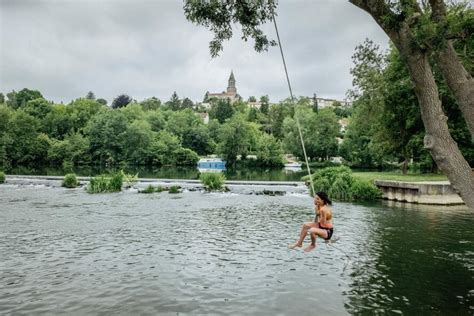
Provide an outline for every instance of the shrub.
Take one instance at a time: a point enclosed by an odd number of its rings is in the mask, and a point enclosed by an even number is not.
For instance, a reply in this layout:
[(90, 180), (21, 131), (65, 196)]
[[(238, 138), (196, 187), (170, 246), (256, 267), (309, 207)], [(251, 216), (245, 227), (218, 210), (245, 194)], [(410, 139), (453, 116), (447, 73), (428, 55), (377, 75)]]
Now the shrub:
[(219, 190), (223, 189), (225, 182), (225, 176), (221, 173), (202, 173), (200, 176), (200, 180), (204, 186), (206, 190), (210, 191), (215, 190)]
[(173, 194), (180, 193), (180, 187), (178, 186), (171, 186), (169, 189), (169, 193)]
[(155, 192), (160, 192), (164, 191), (164, 188), (162, 186), (158, 186), (155, 188)]
[(353, 181), (345, 181), (344, 177), (338, 177), (332, 184), (328, 192), (329, 196), (330, 196), (334, 199), (339, 200), (351, 200), (352, 197), (351, 192), (351, 182)]
[(78, 186), (79, 184), (79, 183), (75, 174), (73, 173), (69, 173), (71, 174), (66, 174), (62, 183), (62, 186), (68, 188), (74, 188)]
[(123, 183), (123, 172), (117, 172), (109, 175), (101, 175), (94, 177), (92, 177), (89, 183), (87, 190), (90, 193), (114, 192), (121, 191)]
[(144, 190), (140, 190), (139, 193), (151, 193), (155, 192), (155, 189), (151, 184), (147, 186)]
[(355, 179), (351, 187), (351, 194), (353, 199), (358, 200), (374, 200), (378, 199), (382, 197), (382, 193), (381, 190), (376, 187), (373, 183), (366, 181), (358, 179)]
[[(347, 201), (354, 200), (374, 200), (380, 198), (382, 195), (381, 191), (373, 184), (369, 182), (352, 177), (352, 171), (347, 166), (340, 166), (338, 167), (330, 167), (319, 170), (312, 175), (313, 179), (314, 189), (316, 192), (321, 191), (328, 193), (331, 199)], [(309, 184), (308, 177), (304, 177), (308, 186)], [(311, 189), (310, 190), (311, 195), (314, 195)]]
[(5, 182), (6, 177), (4, 172), (0, 171), (0, 184)]

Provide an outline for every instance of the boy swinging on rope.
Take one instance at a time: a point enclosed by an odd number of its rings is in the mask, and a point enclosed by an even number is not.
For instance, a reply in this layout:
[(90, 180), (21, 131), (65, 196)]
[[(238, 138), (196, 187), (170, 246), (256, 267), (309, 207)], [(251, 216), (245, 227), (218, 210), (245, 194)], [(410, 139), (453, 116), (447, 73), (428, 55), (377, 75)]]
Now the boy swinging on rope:
[(308, 232), (310, 233), (311, 240), (311, 244), (303, 250), (306, 252), (310, 252), (316, 248), (316, 237), (319, 236), (327, 241), (331, 239), (333, 232), (332, 211), (329, 206), (333, 204), (325, 192), (318, 192), (315, 196), (314, 200), (316, 216), (314, 222), (307, 222), (302, 225), (300, 236), (297, 242), (289, 246), (290, 249), (293, 249), (297, 247), (302, 247), (303, 242)]

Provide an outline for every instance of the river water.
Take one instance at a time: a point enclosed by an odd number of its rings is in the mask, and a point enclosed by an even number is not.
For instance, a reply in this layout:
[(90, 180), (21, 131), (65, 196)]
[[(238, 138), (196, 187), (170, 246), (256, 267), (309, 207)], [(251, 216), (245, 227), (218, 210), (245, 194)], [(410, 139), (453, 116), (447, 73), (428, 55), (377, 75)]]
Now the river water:
[(306, 254), (301, 250), (290, 250), (286, 246), (295, 241), (302, 223), (312, 218), (312, 200), (304, 194), (289, 194), (282, 196), (198, 192), (141, 194), (131, 191), (109, 194), (88, 194), (82, 190), (33, 185), (0, 185), (0, 314), (143, 314), (228, 314), (331, 315), (358, 314), (443, 314), (474, 315), (474, 214), (461, 207), (444, 208), (382, 203), (370, 204), (334, 203), (335, 237), (341, 238), (330, 246), (319, 240), (315, 251)]

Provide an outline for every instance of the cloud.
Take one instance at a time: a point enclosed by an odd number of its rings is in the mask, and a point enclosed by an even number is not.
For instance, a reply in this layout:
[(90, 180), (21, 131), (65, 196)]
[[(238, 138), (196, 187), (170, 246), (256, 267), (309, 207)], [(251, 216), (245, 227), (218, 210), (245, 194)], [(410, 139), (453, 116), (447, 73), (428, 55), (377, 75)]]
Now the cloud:
[[(100, 2), (89, 0), (0, 0), (0, 91), (5, 92), (27, 88), (40, 90), (49, 100), (68, 102), (91, 91), (110, 102), (119, 94), (126, 93), (138, 100), (154, 96), (166, 101), (175, 90), (182, 97), (189, 97), (195, 101), (201, 101), (206, 91), (217, 92), (225, 90), (231, 69), (236, 77), (238, 93), (244, 97), (268, 95), (273, 102), (283, 99), (289, 95), (279, 49), (275, 47), (260, 55), (254, 51), (252, 42), (242, 42), (237, 28), (233, 39), (225, 43), (221, 57), (211, 59), (207, 45), (213, 36), (207, 29), (192, 24), (185, 19), (181, 1), (164, 0), (156, 1), (109, 0)], [(343, 99), (351, 84), (350, 69), (355, 46), (368, 37), (386, 48), (389, 40), (367, 13), (342, 0), (300, 1), (280, 2), (277, 20), (292, 85), (296, 95), (313, 95)], [(271, 38), (276, 38), (272, 23), (263, 27)]]

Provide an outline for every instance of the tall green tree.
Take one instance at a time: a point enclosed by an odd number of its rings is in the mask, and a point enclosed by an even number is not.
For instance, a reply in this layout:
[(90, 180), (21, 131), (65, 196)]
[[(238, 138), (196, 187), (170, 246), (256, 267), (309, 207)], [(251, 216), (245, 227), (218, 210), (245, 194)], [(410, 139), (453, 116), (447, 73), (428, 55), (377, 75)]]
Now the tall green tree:
[[(324, 109), (316, 113), (312, 111), (311, 106), (306, 106), (297, 108), (295, 115), (297, 115), (301, 128), (307, 155), (310, 159), (319, 159), (326, 160), (333, 156), (337, 156), (338, 144), (336, 139), (339, 134), (339, 125), (336, 117), (334, 113), (331, 109)], [(284, 134), (283, 144), (287, 151), (300, 158), (304, 158), (301, 142), (297, 125), (296, 118), (287, 117), (284, 122), (283, 126)]]
[(166, 102), (167, 107), (173, 111), (177, 111), (181, 109), (182, 107), (182, 102), (175, 90), (174, 91), (169, 101)]
[(225, 100), (216, 100), (218, 101), (212, 103), (211, 108), (210, 112), (209, 110), (209, 115), (210, 119), (216, 119), (222, 124), (234, 114), (234, 109), (230, 103), (231, 102), (227, 99)]
[(252, 144), (256, 143), (257, 130), (252, 124), (246, 121), (242, 115), (236, 115), (222, 125), (219, 133), (220, 135), (220, 141), (218, 145), (218, 152), (226, 161), (228, 165), (235, 165), (235, 164), (239, 155), (244, 159), (248, 154), (251, 149)]
[(120, 108), (125, 107), (129, 104), (133, 102), (133, 99), (129, 96), (125, 94), (121, 94), (114, 99), (111, 106), (112, 106), (113, 109), (117, 109)]

